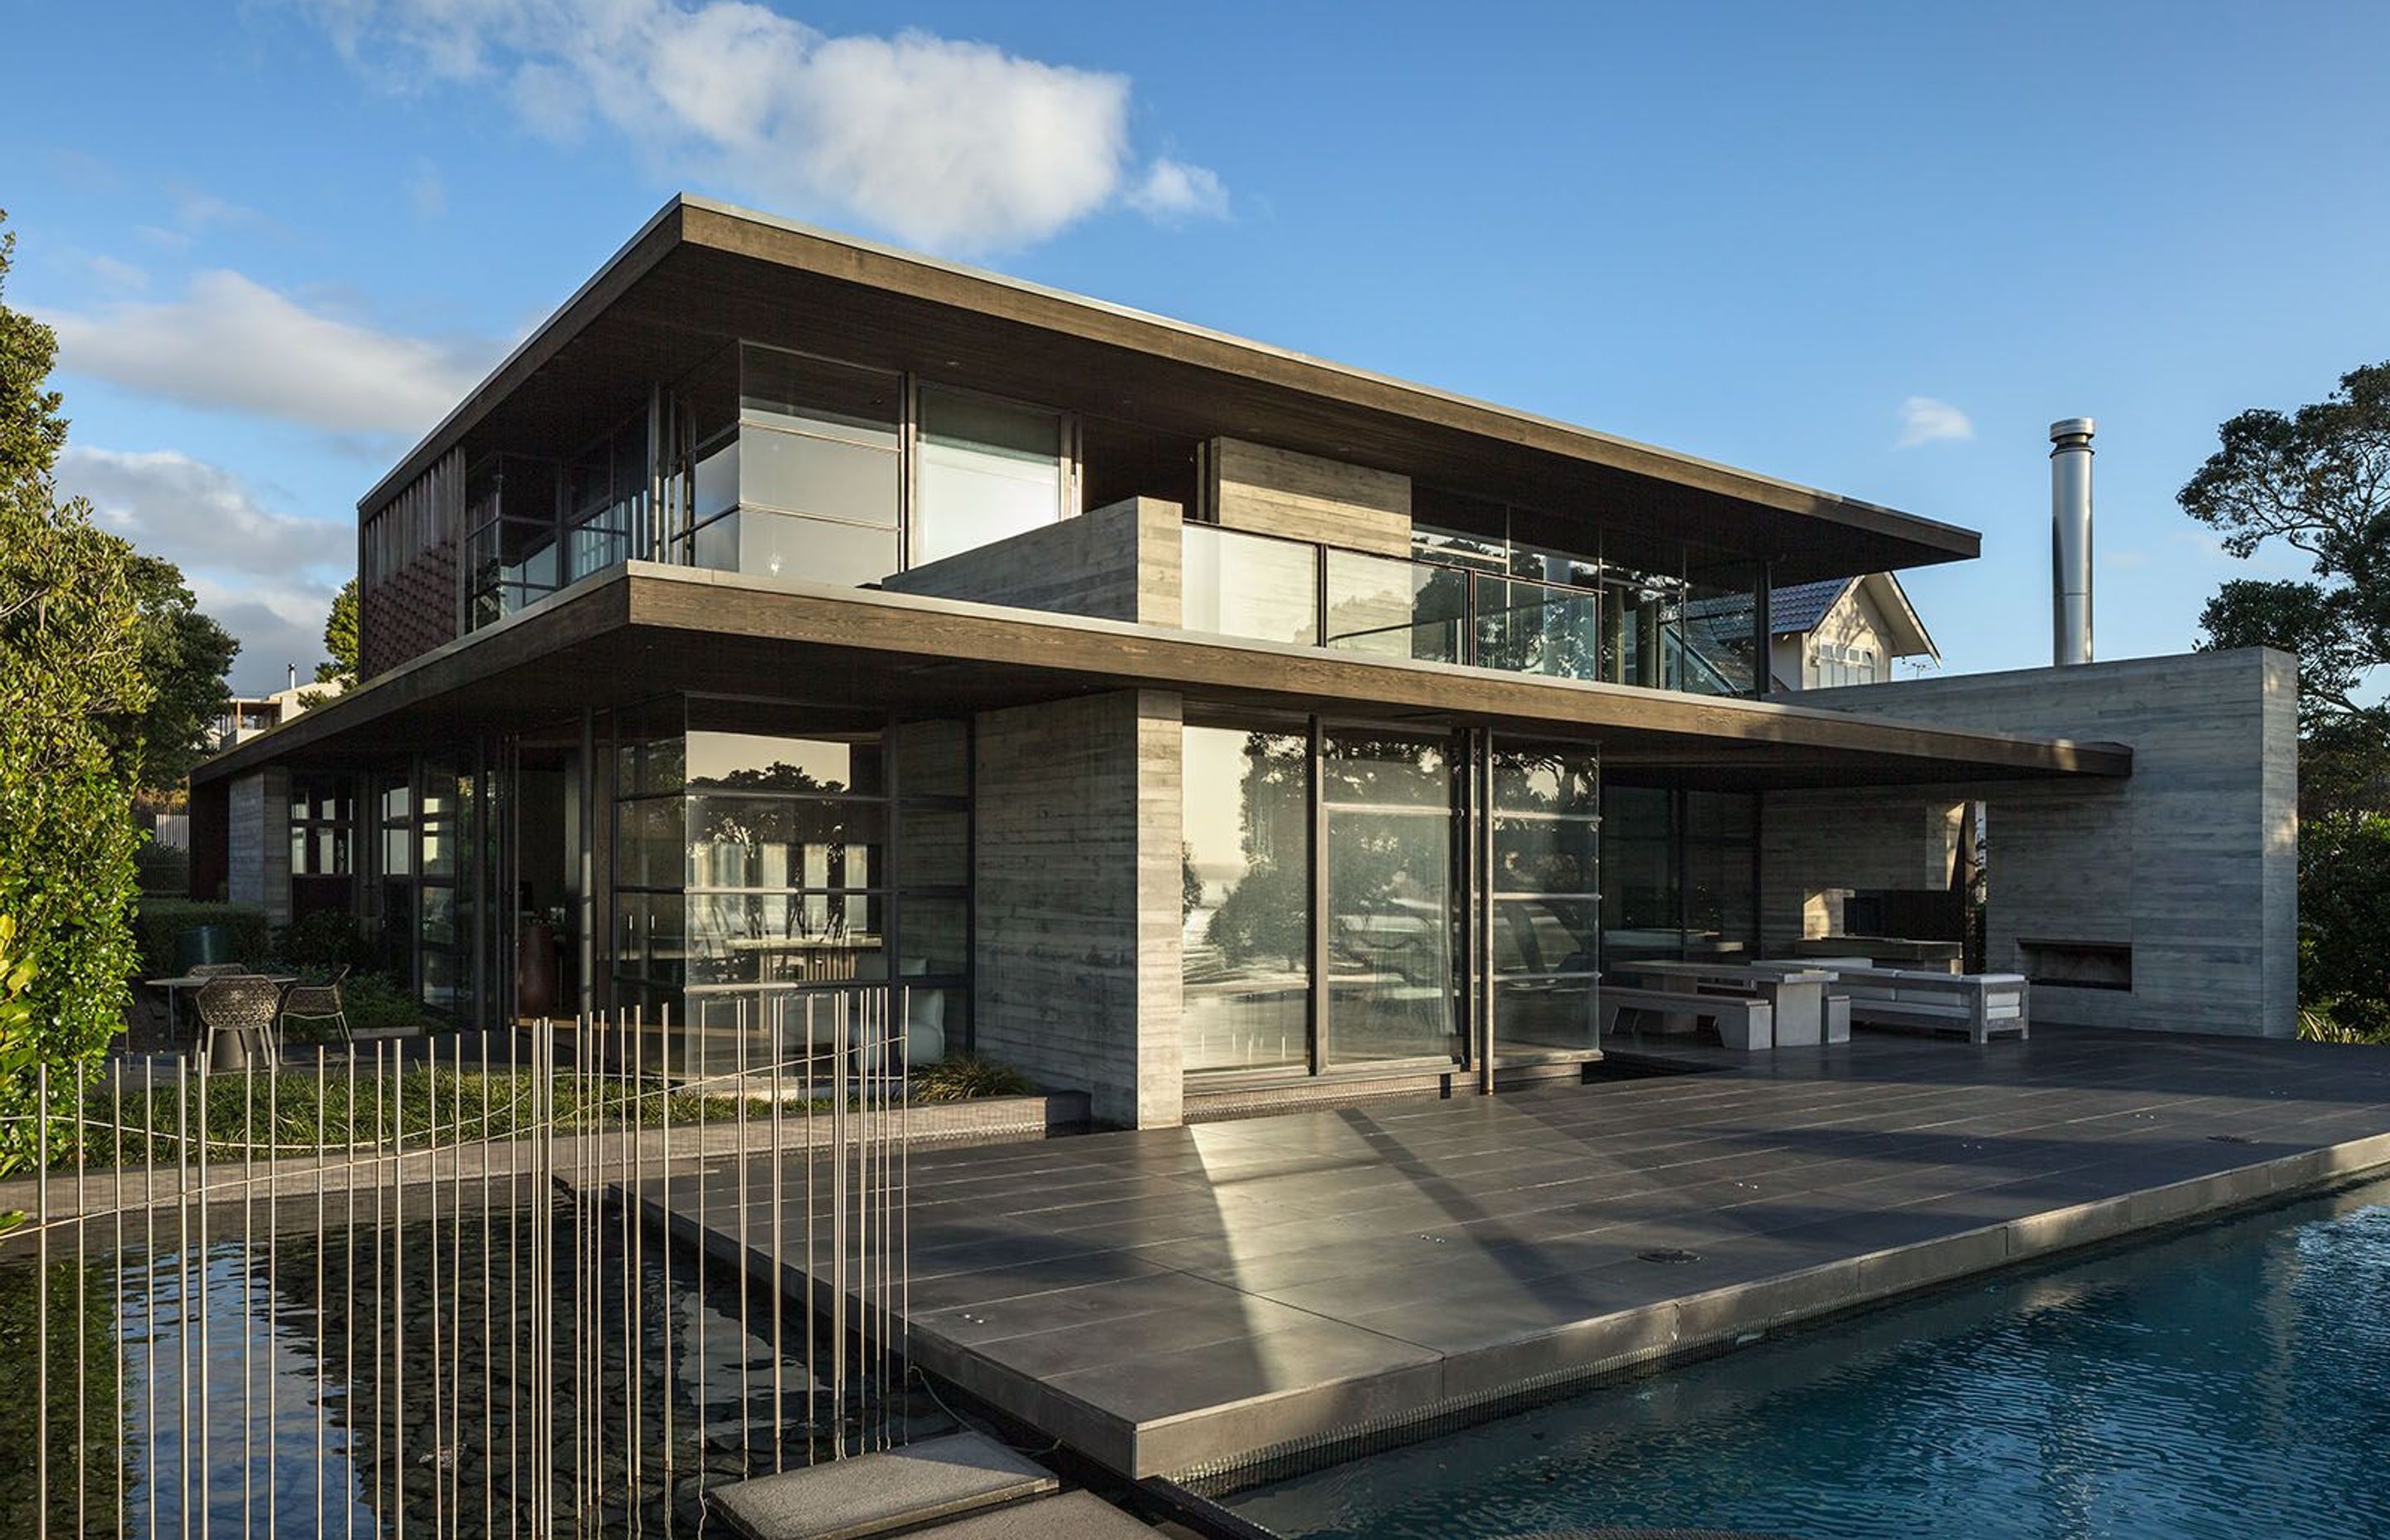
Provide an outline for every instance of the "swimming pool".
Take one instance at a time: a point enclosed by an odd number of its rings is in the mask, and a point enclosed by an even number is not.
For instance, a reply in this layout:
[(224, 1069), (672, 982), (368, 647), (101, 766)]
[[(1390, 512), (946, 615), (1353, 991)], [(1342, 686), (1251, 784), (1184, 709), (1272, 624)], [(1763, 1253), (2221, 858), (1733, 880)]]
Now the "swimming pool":
[(2046, 1540), (2096, 1535), (2181, 1540), (2262, 1534), (2291, 1540), (2390, 1534), (2390, 1181), (2379, 1181), (2065, 1264), (2000, 1277), (1606, 1387), (1570, 1400), (1219, 1499), (1245, 1518), (1287, 1537), (1498, 1536), (1605, 1525), (1705, 1527), (1797, 1536)]

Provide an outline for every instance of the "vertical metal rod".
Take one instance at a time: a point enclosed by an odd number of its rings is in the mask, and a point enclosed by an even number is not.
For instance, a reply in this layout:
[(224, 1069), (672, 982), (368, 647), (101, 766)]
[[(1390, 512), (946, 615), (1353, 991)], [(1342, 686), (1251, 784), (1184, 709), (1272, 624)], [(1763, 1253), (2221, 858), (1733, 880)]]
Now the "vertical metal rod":
[(315, 1382), (314, 1512), (309, 1533), (318, 1536), (328, 1532), (325, 1514), (327, 1444), (326, 1328), (328, 1241), (326, 1177), (328, 1043), (319, 1044), (316, 1062), (315, 1139)]
[(424, 1240), (429, 1252), (423, 1292), (429, 1317), (428, 1344), (431, 1519), (434, 1536), (445, 1534), (448, 1529), (444, 1485), (439, 1462), (445, 1431), (443, 1403), (445, 1363), (443, 1348), (442, 1291), (442, 1199), (438, 1167), (441, 1128), (439, 1099), (441, 1087), (436, 1040), (427, 1037), (422, 1084), (426, 1101), (426, 1128), (423, 1132), (421, 1150), (426, 1162), (428, 1223)]
[[(903, 1280), (895, 1301), (900, 1321), (895, 1323), (905, 1348), (896, 1377), (896, 1394), (905, 1394), (913, 1385), (913, 1064), (906, 1059), (903, 1095), (906, 1118), (906, 1140), (896, 1149), (896, 1277)], [(913, 1020), (913, 990), (906, 987), (906, 1046), (910, 1051), (910, 1023)]]
[(662, 1408), (661, 1479), (666, 1504), (666, 1523), (670, 1523), (670, 1495), (675, 1461), (674, 1416), (675, 1381), (673, 1369), (674, 1317), (669, 1274), (671, 1264), (670, 1240), (673, 1213), (673, 1174), (671, 1144), (673, 1087), (670, 1067), (670, 1015), (668, 1007), (660, 1012), (659, 1059), (659, 1096), (662, 1111), (659, 1156), (661, 1177), (659, 1187), (664, 1239), (662, 1264), (666, 1275), (662, 1295), (662, 1313), (659, 1321)]
[[(495, 1338), (494, 1331), (492, 1254), (492, 1187), (490, 1168), (495, 1149), (491, 1113), (490, 1032), (484, 1030), (481, 1041), (481, 1136), (479, 1143), (481, 1194), (481, 1247), (482, 1320), (481, 1343), (483, 1356), (482, 1431), (485, 1444), (481, 1461), (483, 1478), (483, 1533), (484, 1540), (495, 1534), (495, 1428), (494, 1392)], [(512, 1323), (508, 1322), (508, 1341), (512, 1341)]]
[(256, 1334), (253, 1297), (254, 1271), (251, 1196), (255, 1144), (253, 1093), (255, 1053), (244, 1054), (242, 1068), (242, 1109), (240, 1155), (240, 1232), (237, 1252), (240, 1268), (241, 1303), (241, 1385), (239, 1404), (242, 1425), (241, 1518), (244, 1535), (252, 1528), (252, 1493), (254, 1468), (253, 1346)]
[(405, 1068), (396, 1040), (392, 1040), (392, 1496), (397, 1535), (404, 1540), (407, 1509), (405, 1476), (406, 1462), (405, 1418), (405, 1331), (404, 1306), (406, 1289), (404, 1206), (405, 1186)]
[[(175, 1061), (176, 1078), (177, 1240), (176, 1254), (176, 1388), (181, 1408), (177, 1468), (178, 1482), (177, 1512), (180, 1534), (187, 1540), (192, 1529), (194, 1478), (191, 1444), (194, 1429), (190, 1349), (193, 1334), (189, 1319), (188, 1294), (186, 1283), (190, 1258), (189, 1159), (187, 1059), (178, 1055)], [(156, 1427), (153, 1391), (151, 1424)]]
[[(142, 1444), (147, 1469), (147, 1536), (155, 1540), (159, 1490), (156, 1405), (156, 1342), (157, 1331), (154, 1185), (157, 1158), (153, 1131), (157, 1119), (149, 1063), (144, 1062), (141, 1085), (144, 1104), (142, 1152), (145, 1241), (141, 1275), (145, 1354), (146, 1415), (143, 1425)], [(122, 1145), (126, 1116), (124, 1102), (124, 1059), (115, 1061), (115, 1165), (120, 1194), (123, 1184)], [(128, 1465), (119, 1465), (119, 1534), (128, 1535), (127, 1514), (131, 1471)], [(120, 1387), (123, 1383), (122, 1369), (127, 1360), (120, 1332)], [(121, 1212), (119, 1217), (119, 1256), (124, 1255)]]
[(636, 1338), (639, 1297), (631, 1286), (631, 1211), (638, 1202), (638, 1188), (631, 1178), (631, 1162), (638, 1149), (638, 1092), (631, 1084), (631, 1020), (617, 1011), (614, 1022), (614, 1167), (609, 1184), (614, 1193), (614, 1219), (623, 1254), (613, 1260), (623, 1282), (618, 1319), (623, 1332), (613, 1341), (622, 1345), (622, 1476), (632, 1526), (638, 1529), (638, 1436), (631, 1424), (631, 1401), (641, 1372)]
[(752, 1264), (748, 1244), (748, 1206), (749, 1202), (747, 1083), (748, 1000), (741, 995), (735, 1004), (734, 1078), (737, 1163), (734, 1187), (737, 1209), (736, 1229), (739, 1341), (738, 1350), (741, 1475), (752, 1474), (753, 1463), (749, 1369), (752, 1362), (748, 1278)]
[(45, 1061), (36, 1066), (36, 1478), (35, 1534), (42, 1538), (48, 1534), (49, 1486), (49, 1334), (48, 1330), (49, 1226), (49, 1067)]
[(707, 1132), (710, 1077), (700, 1018), (689, 1021), (690, 1052), (696, 1060), (693, 1082), (698, 1087), (693, 1181), (696, 1215), (696, 1307), (693, 1313), (693, 1341), (692, 1357), (699, 1469), (703, 1469), (704, 1452), (710, 1436), (710, 1410), (707, 1394), (711, 1363), (707, 1355), (707, 1317), (711, 1310), (707, 1290), (707, 1254), (711, 1245), (707, 1223), (708, 1200)]
[(646, 1150), (644, 1141), (644, 1064), (646, 1042), (643, 1013), (636, 1007), (630, 1015), (630, 1034), (634, 1051), (630, 1129), (630, 1198), (625, 1206), (627, 1220), (626, 1275), (636, 1290), (628, 1298), (630, 1356), (626, 1383), (629, 1389), (630, 1478), (635, 1534), (645, 1534), (644, 1482), (644, 1394), (646, 1382), (645, 1302), (647, 1277), (644, 1263)]
[[(910, 1375), (909, 1238), (909, 1152), (910, 1143), (909, 1107), (910, 1070), (909, 1059), (902, 1094), (906, 1122), (906, 1137), (899, 1150), (898, 1187), (898, 1213), (899, 1233), (898, 1264), (902, 1281), (899, 1299), (902, 1353), (900, 1360), (899, 1395), (909, 1392)], [(909, 986), (906, 987), (906, 1019), (909, 1025)]]
[[(114, 1251), (117, 1259), (113, 1290), (119, 1327), (114, 1334), (115, 1427), (120, 1454), (117, 1467), (116, 1534), (129, 1535), (127, 1485), (131, 1475), (130, 1441), (121, 1435), (129, 1416), (125, 1390), (128, 1353), (122, 1323), (128, 1308), (125, 1277), (124, 1206), (125, 1189), (122, 1136), (125, 1119), (123, 1105), (123, 1058), (112, 1059), (109, 1070), (113, 1094), (109, 1100), (112, 1149), (111, 1169), (114, 1199)], [(144, 1454), (154, 1485), (155, 1458), (153, 1447)], [(146, 1315), (143, 1322), (145, 1338), (154, 1331), (154, 1322)], [(148, 1272), (151, 1258), (145, 1252), (143, 1272)], [(150, 1432), (144, 1429), (145, 1442)]]
[(390, 1186), (380, 1178), (386, 1146), (384, 1127), (386, 1040), (376, 1040), (374, 1056), (373, 1122), (374, 1221), (373, 1238), (374, 1289), (374, 1335), (372, 1347), (373, 1388), (371, 1504), (379, 1517), (388, 1515), (381, 1488), (386, 1467), (383, 1456), (385, 1303), (389, 1292), (386, 1267), (385, 1194)]
[[(278, 1118), (272, 1114), (279, 1108), (279, 1072), (278, 1046), (272, 1044), (269, 1025), (268, 1097), (267, 1173), (265, 1194), (266, 1242), (266, 1319), (267, 1345), (265, 1369), (266, 1405), (265, 1425), (265, 1531), (268, 1540), (275, 1540), (277, 1525), (279, 1482), (276, 1477), (279, 1377), (275, 1372), (274, 1354), (276, 1314), (275, 1296), (278, 1262), (276, 1187), (274, 1158), (278, 1149)], [(252, 1337), (258, 1328), (251, 1327)]]
[(770, 1234), (770, 1321), (769, 1328), (772, 1465), (775, 1473), (785, 1469), (785, 1406), (783, 1397), (783, 1364), (785, 1356), (782, 1324), (785, 1286), (783, 1268), (783, 1182), (786, 1150), (783, 1134), (783, 1071), (787, 997), (779, 995), (772, 1002), (772, 1024), (769, 1035), (771, 1110), (769, 1230)]
[(462, 1217), (463, 1171), (465, 1149), (465, 1067), (464, 1036), (461, 1031), (451, 1039), (454, 1097), (450, 1149), (450, 1277), (452, 1315), (450, 1327), (448, 1477), (448, 1509), (452, 1529), (462, 1525), (462, 1414), (464, 1403), (461, 1342), (465, 1324), (459, 1305), (462, 1301), (464, 1226)]
[(831, 1094), (832, 1151), (830, 1264), (832, 1271), (830, 1338), (831, 1375), (829, 1390), (829, 1413), (833, 1425), (833, 1458), (843, 1458), (846, 1453), (844, 1425), (845, 1395), (846, 1290), (848, 1280), (848, 1174), (846, 1156), (849, 1125), (848, 1076), (851, 1021), (851, 992), (841, 990), (832, 1002), (832, 1035)]
[(86, 1307), (85, 1271), (85, 1232), (89, 1209), (86, 1195), (85, 1171), (87, 1166), (88, 1114), (84, 1064), (78, 1059), (74, 1072), (71, 1132), (75, 1175), (75, 1330), (76, 1345), (75, 1511), (76, 1534), (87, 1534), (85, 1483), (88, 1371), (84, 1323)]
[(818, 995), (804, 995), (805, 1055), (802, 1069), (806, 1123), (805, 1133), (803, 1268), (805, 1282), (804, 1307), (802, 1313), (804, 1336), (806, 1457), (808, 1465), (815, 1463), (817, 1446), (817, 1369), (816, 1320), (816, 1298), (818, 1287), (815, 1241), (816, 1212), (815, 1172), (819, 1156), (815, 1137), (814, 1051)]
[(509, 1540), (519, 1536), (518, 1521), (524, 1487), (520, 1460), (520, 1442), (518, 1431), (523, 1415), (520, 1361), (518, 1341), (530, 1329), (521, 1311), (520, 1282), (525, 1226), (530, 1222), (520, 1193), (519, 1172), (527, 1121), (535, 1138), (536, 1123), (522, 1107), (521, 1097), (535, 1081), (536, 1059), (533, 1054), (531, 1077), (525, 1077), (515, 1048), (522, 1034), (519, 1027), (510, 1032), (508, 1049), (510, 1102), (508, 1155), (508, 1299), (507, 1341), (509, 1417), (507, 1420), (508, 1485), (508, 1529)]
[(209, 1059), (204, 1051), (199, 1061), (197, 1109), (199, 1123), (197, 1154), (198, 1209), (197, 1221), (198, 1235), (194, 1261), (197, 1289), (197, 1380), (198, 1423), (196, 1437), (199, 1532), (203, 1540), (212, 1531), (212, 1434), (213, 1419), (209, 1389), (210, 1374), (209, 1330), (212, 1313), (209, 1286), (209, 1157), (212, 1139)]
[[(355, 1375), (355, 1323), (357, 1307), (355, 1244), (356, 1211), (355, 1189), (359, 1154), (356, 1115), (357, 1062), (352, 1037), (344, 1074), (346, 1108), (346, 1154), (343, 1165), (344, 1213), (344, 1260), (342, 1294), (344, 1301), (343, 1400), (345, 1430), (344, 1446), (351, 1473), (349, 1483), (353, 1482), (358, 1442), (356, 1412), (359, 1402)], [(356, 1503), (353, 1495), (343, 1491), (344, 1540), (353, 1540)]]
[(639, 1527), (640, 1504), (636, 1410), (643, 1368), (637, 1348), (638, 1295), (633, 1258), (638, 1198), (634, 1172), (638, 1135), (637, 1084), (633, 1077), (635, 1046), (628, 1017), (618, 1013), (615, 1019), (617, 1133), (614, 1192), (618, 1217), (621, 1332), (618, 1339), (624, 1355), (622, 1411), (622, 1453), (627, 1509), (634, 1532)]

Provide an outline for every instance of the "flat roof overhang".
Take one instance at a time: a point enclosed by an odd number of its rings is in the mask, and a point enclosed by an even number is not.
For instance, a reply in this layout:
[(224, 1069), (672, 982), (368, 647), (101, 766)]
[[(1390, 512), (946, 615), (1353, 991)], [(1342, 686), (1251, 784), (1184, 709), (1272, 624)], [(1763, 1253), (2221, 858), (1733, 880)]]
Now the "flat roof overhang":
[(1638, 536), (1773, 561), (1778, 584), (1914, 567), (1979, 556), (1980, 535), (1969, 530), (1105, 302), (683, 195), (671, 202), (391, 471), (359, 504), (364, 512), (381, 506), (452, 447), (565, 453), (646, 405), (651, 383), (679, 379), (732, 339), (744, 338), (841, 356), (1199, 440), (1225, 434), (1398, 472), (1434, 486), (1598, 522), (1629, 543)]
[(799, 700), (823, 706), (947, 714), (1133, 688), (1163, 689), (1221, 707), (1478, 725), (1524, 736), (1565, 737), (1596, 742), (1609, 770), (1630, 781), (1640, 772), (1690, 784), (1740, 789), (1952, 783), (2025, 778), (2129, 776), (2133, 754), (2123, 746), (1936, 728), (1821, 709), (1535, 677), (1455, 665), (1407, 662), (997, 606), (635, 563), (581, 583), (473, 635), (440, 648), (207, 762), (193, 776), (199, 785), (273, 764), (333, 766), (487, 733), (527, 731), (661, 694), (692, 691)]

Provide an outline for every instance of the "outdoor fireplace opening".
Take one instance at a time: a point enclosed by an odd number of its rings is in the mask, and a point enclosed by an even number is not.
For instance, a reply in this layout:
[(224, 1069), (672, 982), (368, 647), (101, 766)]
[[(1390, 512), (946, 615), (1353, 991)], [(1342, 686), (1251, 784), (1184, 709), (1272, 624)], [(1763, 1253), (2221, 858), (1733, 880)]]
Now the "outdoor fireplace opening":
[(2018, 944), (2022, 969), (2033, 984), (2129, 992), (2132, 988), (2132, 949), (2129, 943), (2020, 939)]

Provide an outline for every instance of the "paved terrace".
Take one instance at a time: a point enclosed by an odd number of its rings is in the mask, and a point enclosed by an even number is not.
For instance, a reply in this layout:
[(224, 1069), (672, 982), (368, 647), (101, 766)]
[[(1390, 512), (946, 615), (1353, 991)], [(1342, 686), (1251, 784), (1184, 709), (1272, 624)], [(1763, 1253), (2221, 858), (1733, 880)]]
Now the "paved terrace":
[[(1413, 1101), (1150, 1131), (914, 1154), (911, 1303), (918, 1361), (1124, 1474), (1199, 1475), (1375, 1424), (1394, 1424), (1789, 1323), (1831, 1310), (2390, 1163), (2390, 1050), (2045, 1029), (2029, 1043), (1988, 1046), (1870, 1036), (1825, 1051), (1715, 1059), (1719, 1072), (1523, 1090), (1484, 1100)], [(738, 1250), (728, 1172), (709, 1175), (710, 1243), (720, 1255)], [(768, 1186), (750, 1172), (749, 1265), (768, 1273)]]

